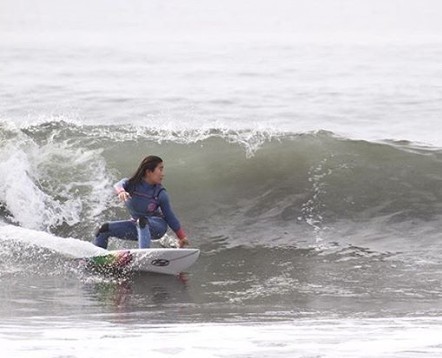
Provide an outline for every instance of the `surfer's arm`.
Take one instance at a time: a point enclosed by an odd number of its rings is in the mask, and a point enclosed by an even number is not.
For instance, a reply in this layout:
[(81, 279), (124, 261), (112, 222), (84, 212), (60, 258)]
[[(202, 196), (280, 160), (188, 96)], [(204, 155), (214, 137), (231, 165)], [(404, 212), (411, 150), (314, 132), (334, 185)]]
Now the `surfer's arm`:
[(118, 196), (120, 200), (125, 201), (130, 197), (129, 193), (126, 190), (128, 182), (128, 180), (129, 179), (125, 178), (121, 180), (114, 185), (114, 189)]
[(163, 215), (165, 220), (171, 229), (173, 230), (180, 241), (180, 245), (183, 244), (183, 246), (188, 243), (188, 240), (186, 234), (181, 225), (178, 219), (173, 211), (170, 203), (169, 196), (165, 190), (162, 190), (159, 195), (159, 204)]

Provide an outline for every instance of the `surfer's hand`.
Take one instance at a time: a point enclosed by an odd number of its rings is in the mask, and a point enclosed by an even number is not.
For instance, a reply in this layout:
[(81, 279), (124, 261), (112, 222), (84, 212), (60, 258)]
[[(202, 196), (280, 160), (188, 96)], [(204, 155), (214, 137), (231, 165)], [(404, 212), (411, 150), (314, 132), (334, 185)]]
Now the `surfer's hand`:
[(184, 239), (180, 239), (178, 243), (179, 247), (180, 248), (184, 248), (182, 247), (186, 246), (190, 245), (190, 243), (187, 237), (182, 238)]
[(128, 192), (124, 191), (123, 191), (118, 194), (118, 197), (120, 200), (125, 202), (126, 201), (130, 198), (130, 194)]

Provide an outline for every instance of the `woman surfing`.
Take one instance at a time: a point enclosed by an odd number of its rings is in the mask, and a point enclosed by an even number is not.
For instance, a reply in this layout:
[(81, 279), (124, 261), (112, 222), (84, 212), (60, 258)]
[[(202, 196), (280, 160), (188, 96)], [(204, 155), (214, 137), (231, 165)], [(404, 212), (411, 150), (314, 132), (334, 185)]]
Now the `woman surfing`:
[(147, 156), (140, 164), (138, 168), (131, 178), (125, 178), (116, 183), (114, 187), (119, 199), (124, 202), (131, 216), (130, 220), (108, 222), (103, 224), (96, 232), (93, 244), (106, 249), (108, 245), (108, 241), (109, 237), (115, 237), (120, 239), (138, 241), (139, 248), (149, 248), (152, 239), (157, 240), (164, 236), (169, 226), (173, 230), (178, 238), (178, 246), (182, 248), (190, 243), (177, 217), (173, 211), (170, 202), (169, 195), (161, 183), (164, 177), (164, 164), (162, 158), (155, 156)]

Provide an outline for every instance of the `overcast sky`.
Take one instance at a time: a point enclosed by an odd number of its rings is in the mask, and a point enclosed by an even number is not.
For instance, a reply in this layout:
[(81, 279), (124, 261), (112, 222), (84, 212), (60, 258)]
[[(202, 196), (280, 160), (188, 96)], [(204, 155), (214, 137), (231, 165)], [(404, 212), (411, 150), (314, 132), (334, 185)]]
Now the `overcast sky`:
[(200, 37), (214, 35), (221, 36), (262, 35), (300, 37), (349, 37), (365, 39), (371, 37), (389, 38), (405, 40), (411, 38), (424, 38), (440, 40), (442, 36), (442, 1), (438, 0), (147, 0), (0, 0), (0, 33), (2, 37), (13, 35), (31, 36), (51, 33), (55, 35), (98, 34), (157, 36), (191, 36)]

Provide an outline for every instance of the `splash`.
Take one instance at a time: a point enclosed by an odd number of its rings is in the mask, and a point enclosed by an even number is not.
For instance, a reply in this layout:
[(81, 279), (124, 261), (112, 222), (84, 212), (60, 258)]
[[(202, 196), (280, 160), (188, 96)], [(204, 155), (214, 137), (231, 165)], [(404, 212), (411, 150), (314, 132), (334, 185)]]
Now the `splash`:
[(316, 165), (311, 167), (308, 173), (309, 176), (308, 181), (312, 184), (311, 196), (302, 206), (301, 211), (303, 215), (299, 220), (304, 220), (307, 224), (313, 228), (314, 236), (316, 242), (316, 246), (319, 248), (323, 243), (323, 234), (329, 228), (324, 223), (324, 219), (322, 212), (325, 206), (321, 198), (327, 194), (326, 185), (327, 187), (326, 177), (332, 174), (332, 170), (327, 167), (328, 158), (324, 158)]
[(9, 128), (2, 131), (3, 137), (9, 137), (0, 144), (0, 172), (3, 182), (0, 186), (0, 202), (7, 213), (7, 218), (12, 222), (26, 228), (49, 231), (53, 228), (64, 224), (75, 225), (81, 221), (81, 216), (85, 214), (95, 217), (100, 214), (106, 204), (110, 194), (107, 189), (112, 180), (106, 169), (106, 165), (100, 154), (102, 150), (81, 148), (68, 140), (59, 141), (55, 132), (51, 134), (39, 143), (20, 129)]

